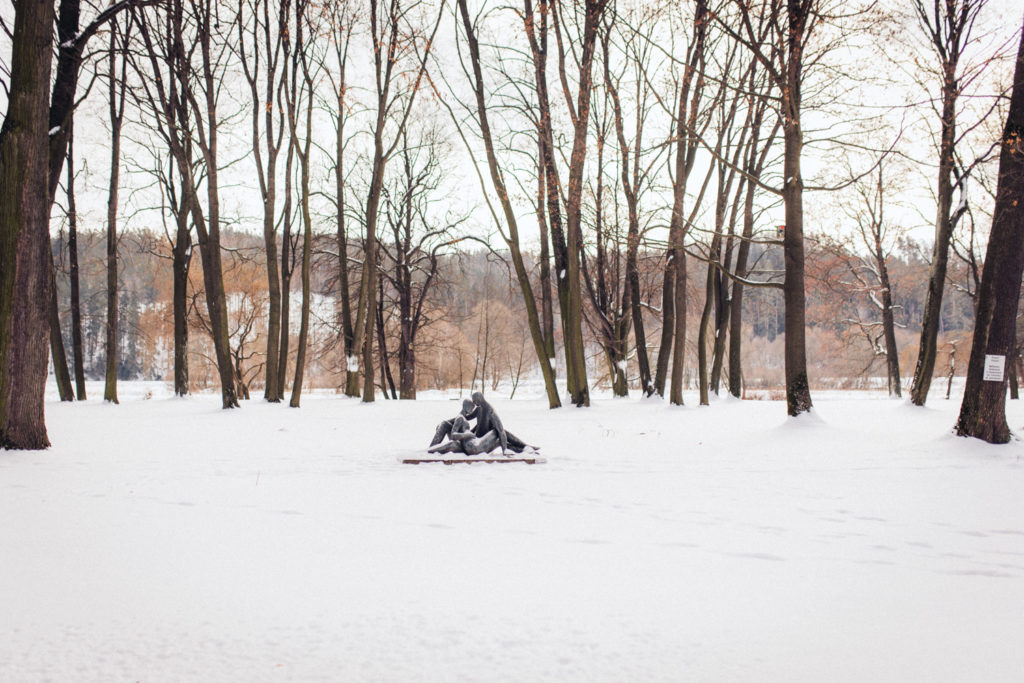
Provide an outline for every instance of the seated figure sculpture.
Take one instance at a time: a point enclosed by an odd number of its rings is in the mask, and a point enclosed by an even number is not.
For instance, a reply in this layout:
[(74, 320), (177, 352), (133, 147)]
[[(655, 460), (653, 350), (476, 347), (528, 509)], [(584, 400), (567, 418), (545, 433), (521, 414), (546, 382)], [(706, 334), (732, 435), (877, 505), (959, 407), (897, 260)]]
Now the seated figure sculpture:
[[(434, 437), (430, 444), (429, 449), (442, 443), (445, 438), (450, 438), (456, 421), (460, 420), (468, 425), (468, 420), (472, 419), (476, 408), (475, 404), (470, 399), (464, 399), (460, 413), (455, 417), (451, 419), (443, 421), (437, 426)], [(455, 452), (453, 451), (441, 451), (444, 452)]]
[[(460, 414), (439, 424), (428, 451), (432, 453), (462, 453), (473, 455), (488, 453), (500, 445), (502, 454), (506, 455), (509, 450), (519, 454), (528, 447), (526, 443), (506, 430), (497, 414), (481, 392), (474, 392), (471, 400), (464, 400)], [(469, 425), (472, 419), (476, 420), (475, 426)], [(443, 442), (445, 437), (450, 438), (448, 442)]]

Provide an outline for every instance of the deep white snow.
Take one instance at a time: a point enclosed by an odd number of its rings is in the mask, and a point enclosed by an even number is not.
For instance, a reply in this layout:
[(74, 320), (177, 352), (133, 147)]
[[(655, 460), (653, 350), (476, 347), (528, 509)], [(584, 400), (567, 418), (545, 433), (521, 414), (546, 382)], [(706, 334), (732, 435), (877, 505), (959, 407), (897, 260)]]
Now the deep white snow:
[[(250, 400), (240, 411), (221, 411), (217, 397), (170, 398), (159, 384), (151, 400), (140, 400), (147, 385), (121, 385), (122, 405), (47, 403), (51, 450), (0, 454), (0, 681), (1024, 681), (1024, 454), (1020, 441), (997, 448), (950, 434), (958, 403), (935, 396), (924, 410), (874, 394), (817, 394), (815, 415), (792, 421), (778, 402), (720, 400), (709, 408), (674, 408), (650, 399), (600, 400), (590, 409), (547, 410), (544, 401), (492, 399), (508, 429), (542, 448), (547, 465), (401, 465), (397, 458), (427, 444), (437, 422), (458, 412), (458, 400), (378, 401), (371, 406), (336, 396), (305, 396), (300, 410)], [(1024, 427), (1021, 402), (1010, 403), (1011, 424)]]

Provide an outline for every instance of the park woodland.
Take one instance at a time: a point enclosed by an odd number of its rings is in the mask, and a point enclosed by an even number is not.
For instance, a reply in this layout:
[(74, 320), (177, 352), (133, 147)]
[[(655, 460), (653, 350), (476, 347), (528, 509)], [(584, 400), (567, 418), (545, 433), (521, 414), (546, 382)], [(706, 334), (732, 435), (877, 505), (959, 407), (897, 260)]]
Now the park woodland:
[(956, 432), (997, 443), (1011, 439), (1004, 402), (1018, 398), (1024, 325), (1018, 315), (1024, 251), (1024, 16), (1016, 3), (993, 0), (512, 0), (16, 0), (0, 8), (0, 442), (10, 450), (48, 447), (44, 405), (49, 384), (62, 401), (86, 400), (88, 380), (116, 405), (119, 381), (158, 379), (179, 395), (215, 393), (226, 410), (259, 400), (298, 409), (309, 392), (346, 395), (360, 401), (407, 400), (435, 391), (542, 397), (551, 409), (587, 409), (593, 396), (637, 396), (715, 410), (715, 397), (778, 400), (791, 417), (811, 412), (818, 389), (880, 389), (918, 406), (948, 397), (955, 378), (967, 378)]

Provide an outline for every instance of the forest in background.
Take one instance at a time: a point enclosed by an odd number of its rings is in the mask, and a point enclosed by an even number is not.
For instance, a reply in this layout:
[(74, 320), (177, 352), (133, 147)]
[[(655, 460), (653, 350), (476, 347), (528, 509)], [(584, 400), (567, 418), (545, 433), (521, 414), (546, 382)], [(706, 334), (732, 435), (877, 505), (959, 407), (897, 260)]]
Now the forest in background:
[[(450, 254), (439, 260), (436, 282), (425, 303), (424, 322), (417, 339), (416, 390), (475, 389), (513, 393), (522, 380), (536, 379), (537, 369), (525, 323), (522, 297), (506, 265), (507, 254), (476, 250)], [(814, 241), (808, 256), (808, 322), (813, 343), (808, 347), (814, 388), (885, 388), (885, 353), (871, 291), (855, 274), (863, 267), (858, 254)], [(173, 319), (170, 262), (162, 235), (147, 231), (128, 234), (120, 243), (118, 379), (173, 380)], [(243, 231), (224, 234), (226, 287), (233, 357), (241, 396), (264, 391), (268, 298), (262, 240)], [(345, 370), (333, 238), (319, 235), (313, 246), (313, 317), (308, 378), (310, 388), (344, 390)], [(780, 358), (785, 323), (780, 292), (756, 288), (744, 300), (743, 388), (776, 391), (785, 387)], [(78, 233), (85, 371), (88, 380), (103, 380), (105, 370), (104, 336), (106, 314), (105, 235), (97, 232)], [(900, 243), (889, 261), (901, 367), (914, 366), (928, 269), (927, 246), (907, 240)], [(943, 304), (938, 375), (964, 374), (966, 349), (973, 327), (975, 276), (970, 263), (960, 259), (950, 271), (951, 292)], [(189, 284), (191, 391), (216, 389), (216, 368), (203, 309), (201, 274), (191, 273)], [(396, 352), (397, 291), (385, 281), (381, 299), (387, 372), (376, 380), (384, 398), (397, 396), (394, 380), (400, 374)], [(646, 326), (656, 337), (660, 332), (660, 289), (662, 254), (642, 251), (639, 257)], [(613, 378), (591, 322), (596, 313), (588, 306), (586, 336), (588, 362), (596, 387), (609, 392)], [(781, 249), (761, 246), (751, 259), (764, 271), (781, 272)], [(58, 285), (65, 344), (71, 347), (70, 304), (66, 277)], [(707, 267), (700, 264), (688, 273), (691, 301), (699, 302)], [(53, 244), (59, 273), (67, 271), (66, 236), (61, 232)], [(696, 388), (696, 347), (690, 342), (686, 389)], [(626, 360), (629, 389), (639, 391), (639, 380), (632, 358)], [(700, 310), (687, 310), (692, 329), (699, 324)], [(298, 288), (292, 288), (292, 306), (301, 305)], [(959, 365), (949, 366), (954, 348), (960, 352)], [(293, 349), (299, 328), (293, 324), (291, 332)], [(778, 392), (755, 392), (753, 396), (778, 396)], [(536, 258), (528, 256), (536, 279)]]

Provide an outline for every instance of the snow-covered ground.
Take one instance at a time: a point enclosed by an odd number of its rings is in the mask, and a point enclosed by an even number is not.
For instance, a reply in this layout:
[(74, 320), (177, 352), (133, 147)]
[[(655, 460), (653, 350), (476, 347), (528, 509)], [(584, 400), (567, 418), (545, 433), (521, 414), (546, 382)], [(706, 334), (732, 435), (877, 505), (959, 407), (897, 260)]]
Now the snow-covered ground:
[[(959, 400), (933, 399), (925, 410), (876, 395), (816, 394), (816, 414), (791, 422), (779, 402), (721, 400), (709, 408), (672, 408), (659, 401), (600, 400), (590, 409), (547, 410), (542, 400), (493, 401), (507, 427), (543, 450), (547, 465), (402, 466), (397, 458), (427, 443), (437, 422), (457, 412), (456, 400), (361, 403), (335, 396), (307, 396), (300, 411), (252, 400), (239, 411), (220, 411), (217, 397), (168, 398), (162, 385), (121, 385), (122, 405), (47, 403), (47, 423), (54, 446), (46, 452), (0, 452), (0, 681), (1024, 681), (1024, 447), (1020, 441), (999, 448), (950, 435)], [(1011, 424), (1024, 427), (1024, 406), (1010, 403)]]

